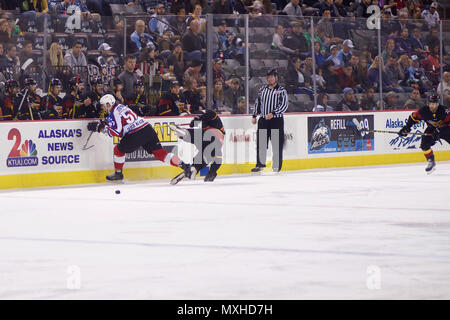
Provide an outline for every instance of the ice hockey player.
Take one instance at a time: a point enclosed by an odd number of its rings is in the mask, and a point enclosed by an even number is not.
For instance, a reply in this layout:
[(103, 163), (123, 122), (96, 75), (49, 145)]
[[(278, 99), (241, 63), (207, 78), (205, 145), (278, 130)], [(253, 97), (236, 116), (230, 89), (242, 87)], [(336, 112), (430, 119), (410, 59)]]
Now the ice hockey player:
[(40, 120), (42, 119), (40, 110), (41, 106), (41, 97), (37, 93), (37, 82), (32, 78), (26, 78), (24, 82), (25, 87), (19, 92), (17, 96), (14, 104), (18, 106), (18, 110), (17, 117), (20, 120)]
[(128, 100), (127, 103), (131, 110), (132, 109), (137, 115), (141, 116), (145, 116), (149, 114), (151, 109), (149, 104), (149, 100), (148, 97), (145, 92), (145, 84), (143, 81), (139, 80), (134, 83), (134, 92), (133, 99)]
[(112, 136), (116, 136), (121, 138), (120, 142), (114, 147), (114, 164), (115, 172), (105, 178), (111, 181), (123, 180), (123, 175), (122, 171), (125, 161), (125, 154), (130, 153), (136, 150), (141, 146), (149, 153), (151, 153), (159, 160), (166, 163), (184, 170), (184, 174), (190, 179), (193, 169), (190, 164), (186, 164), (179, 159), (177, 155), (170, 153), (163, 149), (156, 133), (151, 125), (144, 119), (135, 114), (129, 107), (121, 104), (117, 104), (114, 96), (110, 94), (105, 94), (100, 101), (101, 106), (107, 110), (108, 114), (106, 120), (99, 120), (88, 123), (87, 129), (90, 131), (100, 132), (107, 128), (107, 133)]
[(62, 82), (57, 78), (53, 78), (50, 82), (50, 90), (47, 95), (42, 100), (42, 111), (43, 109), (42, 115), (44, 119), (55, 119), (62, 118), (63, 113), (62, 108), (62, 99), (58, 96), (61, 92), (62, 88)]
[(157, 104), (157, 110), (156, 115), (161, 116), (179, 116), (180, 112), (179, 105), (181, 104), (180, 89), (180, 85), (178, 81), (174, 80), (175, 81), (171, 81), (170, 86), (169, 92), (165, 93), (159, 100)]
[(86, 116), (85, 99), (82, 98), (82, 94), (84, 90), (84, 84), (83, 80), (78, 77), (72, 77), (69, 81), (69, 87), (70, 91), (66, 93), (65, 97), (63, 99), (63, 118), (69, 119), (76, 118), (85, 118)]
[[(195, 171), (190, 179), (195, 179), (195, 176), (198, 172), (209, 164), (211, 164), (208, 174), (204, 178), (204, 182), (212, 182), (216, 178), (218, 169), (219, 169), (222, 163), (222, 147), (224, 140), (225, 132), (223, 124), (217, 113), (213, 110), (207, 109), (208, 110), (199, 111), (201, 114), (194, 117), (190, 124), (190, 129), (184, 129), (172, 124), (169, 126), (183, 141), (194, 144), (199, 151), (193, 160)], [(176, 184), (184, 178), (183, 173), (172, 179), (171, 183)], [(194, 128), (195, 125), (201, 121), (201, 128)], [(196, 134), (195, 130), (201, 130), (200, 134)]]
[(1, 103), (2, 116), (1, 120), (13, 120), (14, 117), (17, 112), (17, 107), (19, 106), (14, 104), (16, 99), (16, 97), (19, 91), (19, 85), (17, 81), (12, 79), (6, 81), (5, 88), (5, 95), (2, 100)]
[(100, 100), (103, 95), (103, 83), (101, 77), (95, 77), (90, 82), (91, 86), (91, 90), (86, 94), (85, 99), (86, 118), (100, 118), (104, 119), (106, 117), (106, 113), (103, 108), (101, 108), (100, 104)]
[(447, 108), (439, 104), (439, 95), (434, 91), (428, 98), (428, 105), (421, 108), (410, 115), (406, 124), (398, 133), (400, 136), (405, 137), (410, 132), (413, 125), (422, 121), (426, 121), (427, 127), (424, 133), (429, 134), (422, 136), (420, 148), (421, 147), (428, 162), (425, 171), (430, 175), (435, 169), (436, 164), (435, 161), (435, 157), (431, 148), (439, 139), (443, 139), (450, 143), (450, 109)]

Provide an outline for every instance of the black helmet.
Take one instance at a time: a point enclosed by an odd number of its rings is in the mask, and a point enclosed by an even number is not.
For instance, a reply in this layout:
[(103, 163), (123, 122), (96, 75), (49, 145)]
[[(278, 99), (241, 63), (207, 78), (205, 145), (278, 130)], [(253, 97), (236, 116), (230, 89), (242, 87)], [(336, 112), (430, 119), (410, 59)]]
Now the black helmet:
[(436, 92), (432, 92), (428, 97), (428, 102), (431, 103), (439, 103), (439, 96)]
[(53, 78), (51, 81), (51, 87), (60, 86), (62, 86), (62, 84), (61, 80), (57, 78)]
[(174, 80), (170, 82), (170, 88), (172, 88), (176, 86), (180, 86), (179, 82), (176, 80)]
[(5, 89), (7, 90), (11, 88), (18, 87), (19, 87), (19, 85), (17, 81), (12, 79), (9, 80), (8, 79), (5, 85)]
[(35, 79), (31, 78), (26, 78), (24, 82), (25, 87), (26, 86), (33, 85), (37, 85), (37, 83)]
[(267, 76), (271, 75), (276, 76), (278, 77), (278, 73), (277, 69), (273, 68), (275, 69), (272, 69), (267, 72)]

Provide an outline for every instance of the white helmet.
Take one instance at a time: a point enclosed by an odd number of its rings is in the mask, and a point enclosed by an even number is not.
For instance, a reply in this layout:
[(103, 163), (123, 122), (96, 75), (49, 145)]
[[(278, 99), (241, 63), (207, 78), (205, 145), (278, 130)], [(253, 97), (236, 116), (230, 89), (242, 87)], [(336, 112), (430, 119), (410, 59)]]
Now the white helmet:
[(107, 105), (109, 104), (109, 107), (112, 107), (114, 106), (116, 101), (113, 95), (109, 94), (105, 94), (100, 100), (100, 104), (108, 107)]

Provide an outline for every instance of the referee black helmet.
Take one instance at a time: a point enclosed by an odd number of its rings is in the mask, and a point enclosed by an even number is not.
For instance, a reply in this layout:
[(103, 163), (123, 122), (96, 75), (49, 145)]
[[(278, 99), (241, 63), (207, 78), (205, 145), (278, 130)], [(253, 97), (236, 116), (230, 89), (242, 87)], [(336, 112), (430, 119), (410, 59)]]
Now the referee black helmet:
[(270, 69), (267, 73), (267, 77), (268, 76), (272, 75), (278, 77), (278, 72), (276, 68), (272, 68), (274, 69)]

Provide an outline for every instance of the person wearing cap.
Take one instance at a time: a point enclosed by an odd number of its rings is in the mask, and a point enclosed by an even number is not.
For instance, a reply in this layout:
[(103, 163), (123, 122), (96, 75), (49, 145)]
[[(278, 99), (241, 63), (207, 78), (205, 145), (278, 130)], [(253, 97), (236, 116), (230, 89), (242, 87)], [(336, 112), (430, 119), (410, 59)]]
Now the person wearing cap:
[(180, 89), (180, 85), (178, 81), (174, 80), (175, 81), (171, 81), (170, 86), (169, 92), (165, 92), (159, 100), (156, 105), (156, 116), (179, 116), (181, 111), (182, 111), (185, 104), (181, 102)]
[[(252, 120), (252, 124), (258, 123), (257, 128), (257, 156), (256, 167), (252, 169), (252, 172), (261, 172), (266, 165), (266, 156), (269, 138), (271, 140), (273, 153), (273, 160), (272, 167), (274, 172), (278, 172), (282, 170), (283, 154), (284, 132), (284, 120), (283, 116), (288, 108), (288, 99), (286, 90), (278, 84), (278, 73), (276, 69), (268, 70), (267, 77), (267, 85), (264, 85), (259, 91), (255, 102)], [(257, 121), (258, 114), (260, 116)]]
[(437, 2), (433, 2), (428, 9), (423, 10), (421, 15), (422, 17), (425, 21), (428, 27), (429, 28), (433, 28), (437, 26), (438, 24), (440, 19), (439, 14), (437, 10), (438, 8), (438, 4)]
[(343, 41), (342, 45), (342, 49), (338, 52), (337, 56), (340, 62), (339, 66), (344, 66), (344, 64), (350, 60), (352, 54), (352, 50), (354, 47), (352, 40), (348, 39), (347, 39)]
[(410, 94), (409, 98), (407, 100), (404, 105), (404, 109), (408, 109), (413, 110), (420, 109), (423, 105), (423, 101), (422, 101), (419, 89), (413, 89), (413, 90)]
[(331, 61), (333, 62), (335, 67), (339, 66), (341, 61), (340, 60), (337, 56), (337, 54), (339, 50), (338, 46), (333, 44), (333, 45), (330, 46), (330, 54), (326, 61)]
[[(384, 96), (383, 110), (393, 110), (400, 109), (399, 100), (398, 102), (399, 97), (397, 93), (394, 91), (390, 91)], [(381, 102), (379, 101), (378, 100), (377, 105), (379, 110), (381, 110)]]
[(424, 132), (426, 135), (421, 136), (421, 142), (420, 147), (422, 150), (427, 161), (427, 166), (425, 170), (427, 174), (431, 174), (435, 169), (436, 166), (434, 153), (431, 148), (435, 143), (441, 139), (450, 143), (450, 109), (449, 109), (439, 104), (440, 98), (437, 92), (433, 91), (428, 97), (428, 101), (427, 105), (423, 106), (417, 111), (413, 112), (408, 118), (407, 122), (397, 134), (401, 137), (407, 137), (414, 125), (418, 124), (422, 121), (426, 122), (427, 127)]
[(111, 54), (112, 47), (109, 44), (105, 43), (101, 43), (98, 49), (99, 53), (100, 51), (100, 55), (97, 59), (97, 63), (101, 66), (117, 66), (117, 62), (115, 58)]
[(197, 60), (193, 60), (189, 66), (184, 73), (183, 78), (183, 83), (188, 79), (192, 79), (192, 78), (196, 80), (198, 86), (199, 86), (203, 85), (206, 81), (206, 77), (201, 74), (201, 72), (203, 64), (201, 61)]
[(150, 31), (159, 35), (160, 36), (162, 36), (165, 30), (169, 28), (169, 24), (166, 18), (164, 17), (165, 13), (165, 9), (164, 4), (160, 3), (159, 2), (156, 6), (155, 11), (151, 16), (148, 25)]
[(213, 81), (214, 83), (218, 80), (225, 84), (226, 79), (226, 75), (223, 69), (223, 60), (219, 58), (215, 58), (217, 59), (214, 59), (212, 67), (213, 73)]
[(294, 16), (303, 17), (303, 15), (301, 7), (299, 4), (300, 1), (298, 0), (290, 0), (290, 2), (283, 8), (282, 12), (289, 16)]
[(240, 96), (237, 100), (237, 106), (234, 108), (233, 108), (231, 113), (234, 114), (245, 114), (246, 112), (246, 101), (245, 96)]
[(359, 110), (359, 107), (356, 99), (354, 90), (351, 88), (346, 87), (348, 88), (344, 88), (343, 93), (343, 98), (337, 105), (335, 109), (335, 111), (355, 111)]

